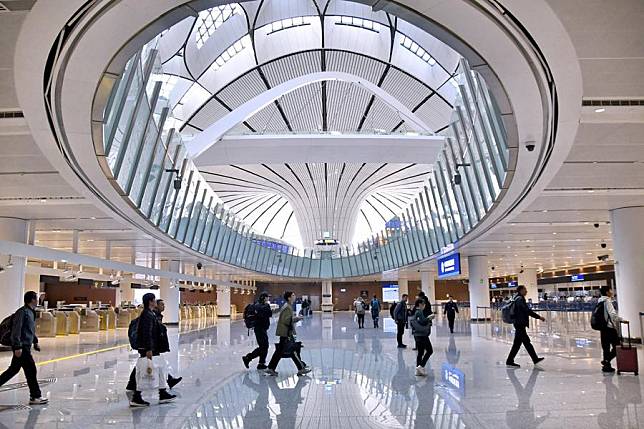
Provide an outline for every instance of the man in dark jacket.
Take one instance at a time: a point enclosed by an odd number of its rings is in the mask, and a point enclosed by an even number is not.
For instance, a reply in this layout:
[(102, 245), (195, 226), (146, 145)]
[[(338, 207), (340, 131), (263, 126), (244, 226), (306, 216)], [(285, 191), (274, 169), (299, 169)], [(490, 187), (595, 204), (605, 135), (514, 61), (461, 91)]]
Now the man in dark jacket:
[(30, 395), (30, 405), (43, 405), (48, 403), (48, 399), (42, 397), (37, 378), (37, 369), (31, 351), (32, 346), (37, 351), (41, 351), (38, 343), (38, 339), (35, 333), (35, 309), (38, 303), (38, 298), (36, 292), (30, 291), (24, 294), (24, 306), (18, 309), (13, 316), (11, 334), (11, 338), (13, 353), (12, 359), (9, 368), (0, 375), (0, 386), (3, 385), (17, 374), (22, 367), (28, 384)]
[(258, 302), (253, 305), (255, 313), (255, 325), (253, 329), (257, 343), (257, 347), (250, 353), (242, 357), (245, 368), (249, 368), (249, 363), (256, 358), (259, 358), (257, 369), (261, 371), (267, 369), (266, 363), (266, 359), (269, 349), (269, 341), (267, 332), (270, 326), (270, 320), (272, 316), (272, 311), (269, 304), (267, 302), (268, 296), (268, 292), (263, 292), (259, 295)]
[[(140, 357), (152, 360), (154, 356), (159, 356), (163, 348), (170, 348), (165, 346), (162, 334), (163, 330), (160, 323), (155, 310), (157, 306), (156, 301), (156, 296), (152, 293), (146, 293), (143, 297), (143, 310), (139, 318), (137, 333), (137, 347)], [(177, 397), (167, 392), (167, 382), (165, 377), (160, 377), (159, 396), (159, 402), (163, 403), (171, 402)], [(130, 406), (135, 407), (145, 407), (150, 405), (148, 402), (144, 401), (139, 390), (135, 390), (132, 398), (130, 402)]]
[(450, 333), (454, 333), (454, 326), (455, 316), (458, 312), (458, 308), (457, 304), (453, 300), (450, 295), (448, 302), (444, 305), (444, 311), (447, 316), (450, 332)]
[(396, 323), (397, 327), (397, 338), (398, 348), (404, 348), (408, 347), (403, 343), (403, 336), (408, 317), (408, 313), (407, 302), (408, 294), (403, 294), (400, 302), (396, 306), (394, 313), (394, 319)]
[(527, 304), (525, 298), (527, 291), (526, 286), (520, 285), (517, 289), (517, 295), (514, 299), (513, 310), (514, 317), (515, 337), (512, 347), (506, 361), (507, 366), (515, 368), (521, 367), (513, 361), (522, 345), (523, 345), (535, 364), (541, 362), (544, 358), (538, 357), (531, 342), (526, 330), (529, 325), (529, 316), (545, 322), (545, 319), (530, 309)]

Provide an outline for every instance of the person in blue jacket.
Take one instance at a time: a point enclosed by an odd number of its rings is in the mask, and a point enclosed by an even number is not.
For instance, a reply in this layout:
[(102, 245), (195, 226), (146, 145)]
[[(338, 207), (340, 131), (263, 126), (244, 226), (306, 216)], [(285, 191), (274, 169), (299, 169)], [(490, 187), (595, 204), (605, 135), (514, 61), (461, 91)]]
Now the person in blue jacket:
[(379, 300), (378, 300), (376, 295), (374, 295), (371, 301), (371, 313), (373, 321), (374, 328), (378, 328), (379, 326), (379, 314), (381, 309), (381, 305)]

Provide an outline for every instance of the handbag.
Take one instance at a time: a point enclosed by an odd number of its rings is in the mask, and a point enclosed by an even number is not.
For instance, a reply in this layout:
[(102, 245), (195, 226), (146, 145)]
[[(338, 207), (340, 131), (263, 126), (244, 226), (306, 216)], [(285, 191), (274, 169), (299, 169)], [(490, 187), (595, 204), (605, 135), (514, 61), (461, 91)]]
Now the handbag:
[(415, 319), (417, 318), (414, 318), (410, 319), (410, 324), (412, 328), (412, 334), (415, 336), (423, 337), (425, 336), (429, 336), (431, 332), (431, 324), (424, 325)]
[(297, 341), (292, 337), (290, 337), (283, 349), (282, 353), (282, 357), (289, 358), (293, 356), (295, 354), (299, 355), (300, 351), (302, 347), (302, 342)]
[(159, 369), (157, 365), (155, 365), (154, 361), (145, 357), (141, 357), (137, 360), (136, 367), (136, 382), (138, 391), (154, 390), (159, 388)]

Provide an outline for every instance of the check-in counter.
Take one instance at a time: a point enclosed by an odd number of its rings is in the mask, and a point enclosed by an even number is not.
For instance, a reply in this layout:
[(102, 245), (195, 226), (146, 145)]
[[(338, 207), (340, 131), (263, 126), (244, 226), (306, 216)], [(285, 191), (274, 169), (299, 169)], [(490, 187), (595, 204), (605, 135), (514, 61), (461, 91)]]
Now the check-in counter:
[(189, 318), (189, 310), (188, 306), (185, 306), (185, 305), (180, 308), (180, 316), (181, 320), (188, 320)]
[(81, 312), (81, 332), (99, 332), (99, 316), (96, 311), (92, 310), (84, 309)]
[(71, 330), (70, 321), (68, 314), (64, 311), (56, 310), (54, 314), (56, 321), (56, 336), (65, 336), (69, 335)]
[(81, 320), (80, 316), (80, 312), (79, 310), (76, 310), (72, 311), (68, 311), (67, 314), (69, 325), (69, 333), (72, 334), (79, 334), (80, 332)]
[(36, 335), (43, 338), (48, 337), (56, 337), (56, 319), (52, 313), (48, 311), (38, 312), (38, 316), (36, 319)]
[(133, 319), (132, 315), (134, 314), (133, 309), (121, 308), (120, 307), (117, 317), (117, 325), (115, 325), (119, 328), (129, 328), (130, 323)]
[(206, 317), (208, 318), (212, 318), (216, 317), (216, 310), (214, 305), (210, 304), (206, 306)]

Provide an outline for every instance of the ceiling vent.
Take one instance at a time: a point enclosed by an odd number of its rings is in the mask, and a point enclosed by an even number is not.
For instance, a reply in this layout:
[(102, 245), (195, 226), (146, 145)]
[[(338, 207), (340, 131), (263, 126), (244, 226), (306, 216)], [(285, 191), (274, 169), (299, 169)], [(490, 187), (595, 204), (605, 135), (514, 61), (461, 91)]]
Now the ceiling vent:
[[(24, 118), (24, 115), (22, 111), (0, 111), (0, 119), (19, 118)], [(3, 11), (0, 7), (0, 13), (4, 12)], [(2, 5), (0, 2), (0, 6)]]
[(610, 106), (644, 106), (644, 99), (589, 99), (583, 99), (582, 102), (582, 106), (599, 106), (603, 107)]

